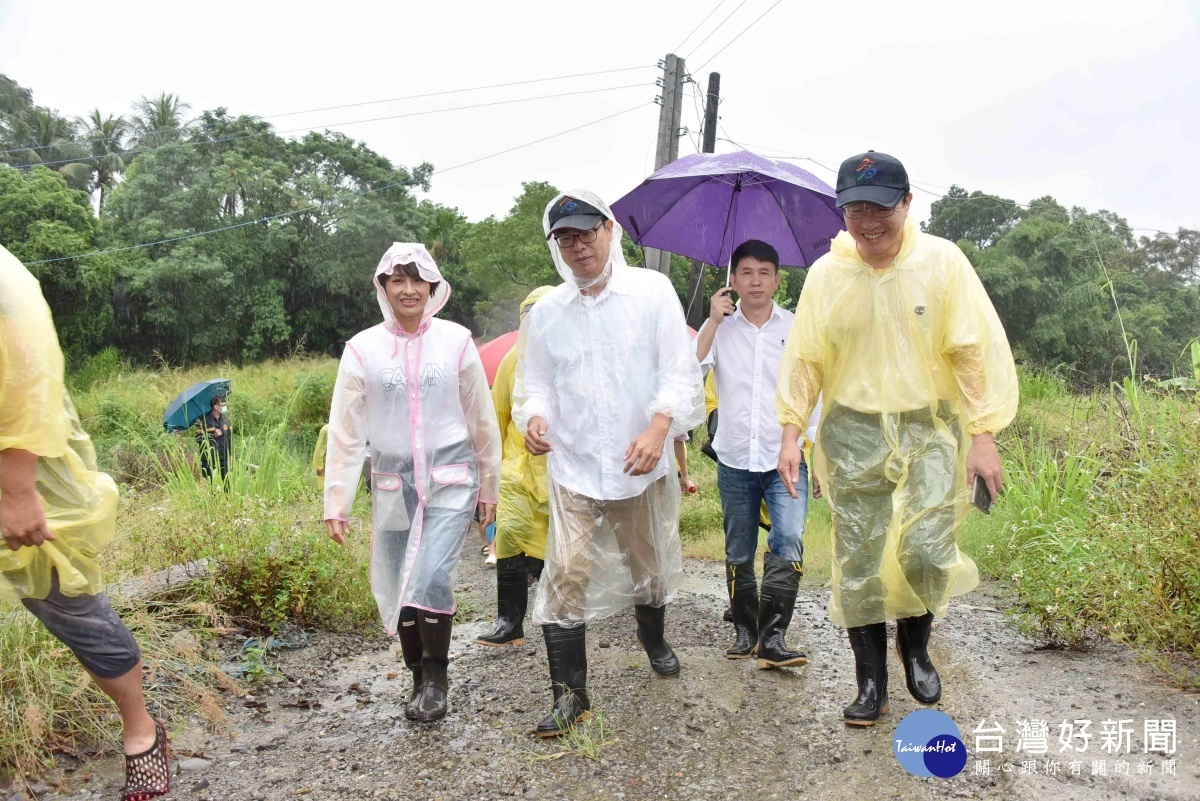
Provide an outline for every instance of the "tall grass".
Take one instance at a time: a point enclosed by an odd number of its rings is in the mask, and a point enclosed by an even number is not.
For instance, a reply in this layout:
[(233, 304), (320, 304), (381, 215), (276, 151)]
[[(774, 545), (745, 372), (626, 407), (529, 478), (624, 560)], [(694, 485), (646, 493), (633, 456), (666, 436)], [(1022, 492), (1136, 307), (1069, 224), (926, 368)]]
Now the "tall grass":
[[(147, 671), (147, 692), (158, 713), (177, 719), (199, 712), (215, 726), (222, 720), (213, 689), (233, 682), (210, 667), (219, 657), (208, 648), (214, 632), (234, 625), (254, 631), (275, 630), (287, 621), (309, 627), (346, 630), (371, 624), (375, 615), (367, 573), (366, 497), (360, 497), (353, 535), (344, 549), (327, 539), (310, 459), (317, 428), (326, 415), (337, 363), (329, 359), (296, 359), (241, 368), (131, 370), (102, 353), (71, 381), (84, 427), (93, 434), (102, 468), (114, 474), (122, 484), (116, 539), (102, 557), (110, 588), (168, 567), (206, 559), (207, 576), (161, 596), (141, 600), (114, 595), (114, 603), (139, 640)], [(0, 606), (0, 772), (35, 773), (48, 766), (53, 749), (95, 742), (118, 744), (118, 721), (110, 703), (93, 689), (72, 656), (17, 604)], [(160, 414), (179, 391), (199, 380), (220, 376), (233, 380), (230, 402), (234, 441), (228, 482), (202, 480), (199, 475), (196, 443), (191, 433), (163, 434)]]

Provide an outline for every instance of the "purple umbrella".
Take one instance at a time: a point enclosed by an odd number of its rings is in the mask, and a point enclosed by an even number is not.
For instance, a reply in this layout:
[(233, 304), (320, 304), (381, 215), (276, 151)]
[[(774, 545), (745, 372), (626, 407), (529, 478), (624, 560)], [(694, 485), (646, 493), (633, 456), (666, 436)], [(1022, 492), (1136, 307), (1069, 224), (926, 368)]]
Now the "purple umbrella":
[(793, 165), (771, 160), (745, 150), (726, 154), (697, 154), (686, 156), (662, 168), (611, 206), (617, 220), (638, 244), (675, 253), (713, 265), (728, 265), (734, 248), (747, 239), (759, 239), (772, 245), (778, 251), (781, 265), (806, 267), (829, 250), (831, 239), (845, 227), (836, 206), (834, 190), (812, 174)]

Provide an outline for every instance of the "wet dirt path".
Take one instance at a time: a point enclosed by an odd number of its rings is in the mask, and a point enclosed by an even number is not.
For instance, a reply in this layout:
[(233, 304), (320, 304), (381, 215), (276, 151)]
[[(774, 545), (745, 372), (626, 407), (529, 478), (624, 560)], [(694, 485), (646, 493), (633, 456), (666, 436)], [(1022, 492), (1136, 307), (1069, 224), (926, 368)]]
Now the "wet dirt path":
[[(830, 624), (825, 613), (826, 590), (806, 588), (802, 592), (788, 640), (808, 653), (811, 662), (798, 670), (758, 671), (753, 662), (724, 659), (731, 628), (720, 620), (724, 605), (721, 566), (687, 562), (685, 586), (668, 613), (668, 635), (685, 667), (678, 679), (655, 678), (635, 640), (631, 611), (589, 627), (590, 690), (604, 727), (599, 758), (584, 757), (555, 741), (538, 741), (529, 732), (551, 704), (541, 631), (527, 624), (525, 647), (494, 650), (473, 645), (474, 636), (491, 628), (486, 621), (457, 626), (452, 650), (451, 715), (427, 728), (403, 720), (410, 678), (385, 641), (330, 635), (316, 636), (309, 648), (282, 654), (275, 663), (295, 682), (281, 682), (250, 701), (229, 698), (229, 733), (212, 734), (194, 720), (175, 735), (175, 750), (183, 756), (202, 754), (204, 762), (183, 763), (172, 798), (205, 801), (253, 799), (444, 799), (526, 797), (542, 799), (690, 799), (777, 798), (1200, 799), (1200, 704), (1196, 695), (1165, 688), (1127, 652), (1110, 645), (1084, 654), (1036, 650), (1013, 631), (986, 590), (961, 597), (935, 629), (930, 647), (946, 688), (939, 708), (956, 720), (971, 756), (964, 771), (953, 779), (918, 778), (905, 772), (894, 758), (891, 739), (898, 722), (919, 705), (908, 696), (894, 649), (890, 653), (891, 709), (880, 726), (853, 730), (842, 723), (841, 708), (854, 697), (854, 664), (844, 632)], [(98, 762), (93, 779), (41, 796), (45, 799), (115, 799), (121, 776), (119, 759)], [(1144, 720), (1176, 720), (1175, 775), (1164, 774), (1169, 756), (1143, 753)], [(491, 615), (494, 574), (468, 555), (460, 569), (460, 589)], [(978, 773), (974, 728), (999, 721), (1006, 731), (1002, 754), (989, 754), (992, 775)], [(1100, 748), (1102, 720), (1132, 720), (1131, 753), (1112, 754)], [(1090, 719), (1093, 737), (1084, 753), (1060, 752), (1060, 722)], [(1049, 721), (1046, 754), (1018, 753), (1019, 720)], [(1105, 775), (1093, 774), (1093, 761), (1103, 761)], [(1035, 773), (1021, 763), (1036, 760)], [(1047, 760), (1060, 763), (1049, 775)]]

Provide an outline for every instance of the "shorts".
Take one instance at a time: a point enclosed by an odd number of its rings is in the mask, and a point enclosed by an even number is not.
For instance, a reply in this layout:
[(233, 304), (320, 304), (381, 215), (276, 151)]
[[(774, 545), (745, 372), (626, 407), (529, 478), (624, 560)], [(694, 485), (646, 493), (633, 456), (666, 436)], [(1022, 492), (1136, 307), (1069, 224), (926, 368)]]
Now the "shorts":
[(120, 678), (140, 662), (140, 652), (132, 634), (116, 613), (105, 593), (67, 597), (60, 592), (57, 571), (53, 575), (50, 592), (45, 599), (22, 599), (23, 605), (59, 640), (70, 649), (88, 672), (102, 679)]

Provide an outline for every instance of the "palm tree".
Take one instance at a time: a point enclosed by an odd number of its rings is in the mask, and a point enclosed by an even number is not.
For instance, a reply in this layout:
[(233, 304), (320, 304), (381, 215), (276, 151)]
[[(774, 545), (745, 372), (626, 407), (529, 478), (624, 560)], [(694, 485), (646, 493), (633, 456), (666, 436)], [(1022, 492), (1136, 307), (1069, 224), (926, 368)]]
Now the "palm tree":
[(10, 149), (17, 149), (5, 155), (14, 164), (31, 166), (43, 164), (61, 174), (72, 188), (88, 191), (93, 170), (81, 161), (88, 155), (76, 140), (76, 132), (74, 124), (49, 109), (35, 107), (22, 114), (14, 115), (7, 120), (6, 143)]
[(134, 103), (134, 112), (130, 120), (133, 137), (131, 142), (136, 150), (147, 149), (179, 141), (182, 133), (192, 122), (184, 120), (184, 114), (192, 107), (172, 93), (165, 92), (154, 98), (142, 97)]
[(92, 185), (98, 192), (97, 214), (102, 211), (106, 192), (110, 190), (126, 167), (122, 152), (124, 148), (123, 140), (128, 131), (128, 124), (122, 116), (104, 118), (97, 107), (86, 120), (82, 118), (77, 121), (86, 131), (86, 143), (90, 150), (90, 158), (88, 162), (92, 172)]

